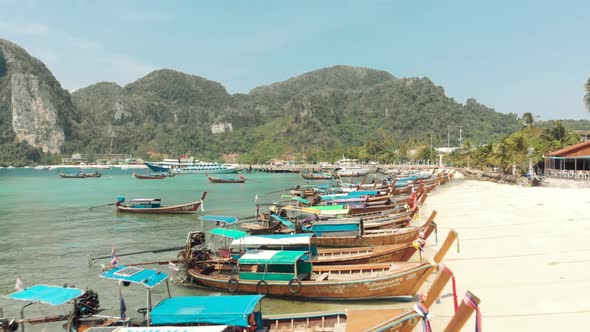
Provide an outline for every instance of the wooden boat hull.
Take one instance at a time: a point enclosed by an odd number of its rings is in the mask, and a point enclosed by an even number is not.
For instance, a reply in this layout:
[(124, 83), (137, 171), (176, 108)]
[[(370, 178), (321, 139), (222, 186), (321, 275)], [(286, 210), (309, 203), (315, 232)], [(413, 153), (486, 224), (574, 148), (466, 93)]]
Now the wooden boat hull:
[(348, 251), (351, 253), (348, 255), (341, 250), (346, 248), (330, 249), (319, 249), (317, 258), (310, 261), (316, 266), (325, 265), (358, 264), (381, 263), (400, 261), (408, 261), (417, 250), (410, 244), (406, 244), (404, 245), (396, 245), (373, 247), (350, 248)]
[(281, 315), (263, 315), (263, 326), (270, 332), (315, 332), (320, 331), (324, 332), (343, 331), (355, 332), (358, 331), (397, 331), (402, 328), (413, 328), (420, 322), (419, 315), (412, 311), (401, 309), (376, 309), (364, 310), (354, 309), (341, 312), (300, 313)]
[[(289, 281), (280, 281), (240, 280), (229, 275), (206, 275), (199, 273), (199, 269), (191, 269), (187, 271), (190, 278), (195, 284), (205, 287), (242, 293), (259, 294), (266, 294), (271, 296), (304, 299), (349, 300), (356, 300), (414, 296), (426, 279), (436, 267), (430, 263), (415, 265), (404, 270), (384, 272), (385, 276), (361, 278), (354, 280), (341, 280), (301, 281), (297, 282)], [(358, 266), (338, 266), (347, 269), (353, 269)]]
[(133, 172), (133, 176), (137, 179), (163, 179), (168, 176), (162, 174), (146, 175), (142, 175), (134, 173)]
[(406, 211), (389, 215), (378, 217), (363, 217), (363, 224), (365, 229), (380, 229), (395, 228), (399, 228), (407, 226), (412, 219), (417, 210), (413, 210), (411, 211)]
[(301, 175), (303, 179), (308, 180), (329, 180), (333, 179), (333, 176), (331, 175), (320, 175), (308, 174), (304, 174), (302, 173)]
[[(370, 309), (348, 309), (344, 311), (305, 313), (300, 313), (276, 315), (263, 315), (263, 324), (268, 331), (283, 332), (313, 332), (322, 331), (326, 332), (341, 331), (355, 332), (360, 331), (380, 331), (411, 332), (420, 322), (422, 317), (413, 310), (409, 309), (390, 309), (372, 308)], [(440, 294), (452, 275), (451, 271), (443, 267), (443, 268), (431, 285), (422, 304), (424, 308), (428, 309)]]
[(118, 212), (148, 214), (184, 214), (193, 213), (198, 210), (202, 202), (194, 202), (190, 203), (178, 205), (168, 206), (157, 208), (134, 208), (126, 206), (116, 206)]
[(97, 178), (102, 176), (102, 174), (97, 172), (93, 173), (83, 173), (83, 176), (86, 178)]
[(245, 180), (238, 179), (234, 180), (218, 179), (209, 178), (209, 181), (213, 183), (245, 183)]
[(63, 178), (84, 178), (86, 177), (82, 174), (78, 175), (73, 175), (69, 174), (59, 173), (60, 177)]
[(145, 214), (187, 214), (194, 213), (198, 210), (205, 198), (208, 192), (205, 192), (202, 197), (200, 201), (193, 202), (184, 204), (165, 206), (157, 208), (135, 208), (127, 206), (121, 205), (115, 205), (118, 212), (130, 213)]
[(436, 214), (435, 210), (423, 226), (394, 229), (380, 229), (366, 230), (362, 236), (339, 236), (313, 237), (311, 240), (311, 244), (319, 247), (354, 247), (377, 246), (403, 244), (411, 243), (418, 238), (420, 233), (426, 230), (433, 221)]
[(415, 228), (397, 229), (383, 230), (383, 232), (377, 232), (367, 233), (367, 230), (363, 236), (321, 237), (315, 237), (311, 239), (311, 244), (320, 247), (348, 247), (371, 246), (393, 245), (410, 243), (418, 237), (423, 228), (413, 227)]

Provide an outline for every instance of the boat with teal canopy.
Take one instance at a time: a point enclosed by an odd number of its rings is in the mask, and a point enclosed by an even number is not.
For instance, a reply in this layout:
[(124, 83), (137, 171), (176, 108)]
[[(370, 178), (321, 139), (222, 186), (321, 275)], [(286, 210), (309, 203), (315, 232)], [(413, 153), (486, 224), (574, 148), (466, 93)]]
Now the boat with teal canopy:
[(168, 280), (168, 275), (162, 271), (135, 267), (119, 266), (100, 274), (100, 277), (108, 279), (131, 283), (140, 284), (148, 288), (152, 288), (163, 282)]
[(228, 216), (209, 215), (205, 215), (200, 217), (201, 222), (202, 221), (212, 221), (212, 222), (228, 224), (233, 224), (239, 221), (238, 217)]
[(75, 299), (83, 294), (83, 290), (75, 288), (68, 288), (56, 286), (42, 285), (36, 285), (29, 288), (11, 294), (7, 296), (8, 299), (46, 303), (55, 306), (59, 306)]
[[(138, 312), (144, 313), (146, 316), (146, 320), (149, 326), (150, 311), (152, 310), (152, 301), (151, 290), (152, 288), (165, 282), (167, 287), (168, 298), (170, 295), (170, 289), (168, 281), (168, 275), (162, 271), (137, 267), (126, 266), (122, 265), (102, 273), (99, 276), (106, 279), (118, 281), (124, 286), (128, 286), (131, 284), (138, 284), (146, 287), (147, 299), (146, 308), (139, 309)], [(105, 325), (107, 321), (112, 323), (112, 325), (125, 323), (125, 307), (122, 295), (121, 296), (121, 317), (105, 317), (105, 323), (101, 326), (108, 326), (110, 325)]]
[(248, 249), (263, 249), (289, 250), (310, 251), (312, 258), (316, 256), (318, 252), (316, 247), (311, 245), (311, 237), (314, 235), (310, 233), (302, 233), (298, 234), (278, 234), (256, 235), (247, 236), (235, 239), (231, 243), (232, 247), (236, 247)]
[(209, 326), (180, 327), (172, 326), (159, 326), (157, 330), (152, 327), (96, 327), (86, 330), (86, 332), (222, 332), (231, 331), (227, 325), (211, 325)]
[(215, 228), (208, 232), (211, 234), (223, 237), (231, 238), (235, 240), (235, 239), (239, 239), (243, 237), (248, 235), (249, 234), (243, 231), (229, 229), (221, 228)]
[(71, 314), (47, 317), (40, 318), (26, 319), (24, 317), (24, 309), (27, 307), (36, 303), (43, 303), (55, 306), (59, 306), (71, 302), (73, 305), (73, 312), (77, 312), (84, 313), (85, 303), (82, 304), (78, 310), (77, 305), (77, 299), (82, 297), (86, 292), (78, 288), (58, 286), (44, 285), (39, 284), (16, 292), (6, 296), (9, 299), (29, 302), (22, 307), (21, 312), (21, 331), (25, 330), (24, 323), (41, 323), (54, 322), (68, 320), (71, 316)]
[(271, 213), (271, 217), (276, 220), (290, 229), (295, 230), (295, 226), (292, 222), (277, 214), (273, 213), (272, 215)]
[(235, 295), (231, 296), (190, 296), (174, 297), (163, 300), (152, 309), (150, 317), (152, 326), (167, 325), (201, 325), (205, 324), (218, 325), (227, 325), (237, 327), (248, 328), (253, 325), (262, 326), (262, 319), (261, 315), (260, 302), (264, 295)]

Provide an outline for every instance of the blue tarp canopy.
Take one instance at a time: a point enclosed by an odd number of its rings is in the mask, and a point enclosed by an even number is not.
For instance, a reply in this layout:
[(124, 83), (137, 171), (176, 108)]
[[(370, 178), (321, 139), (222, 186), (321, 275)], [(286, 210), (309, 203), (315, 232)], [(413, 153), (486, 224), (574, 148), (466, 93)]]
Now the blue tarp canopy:
[(259, 246), (264, 246), (273, 245), (278, 246), (301, 245), (305, 245), (309, 246), (311, 243), (311, 238), (314, 234), (279, 234), (257, 235), (246, 236), (236, 240), (232, 241), (232, 245), (242, 245), (247, 247), (252, 246), (258, 247)]
[(272, 250), (261, 250), (255, 249), (247, 252), (238, 259), (238, 264), (273, 264), (292, 265), (296, 263), (299, 259), (305, 260), (309, 258), (307, 251), (300, 251), (292, 250), (294, 251)]
[(216, 235), (230, 238), (235, 239), (239, 239), (243, 237), (248, 235), (249, 234), (243, 231), (235, 230), (220, 228), (215, 228), (208, 232), (214, 235)]
[(27, 301), (47, 303), (56, 306), (61, 305), (78, 297), (84, 293), (83, 290), (75, 288), (67, 288), (58, 286), (36, 285), (24, 290), (13, 293), (7, 296), (7, 298), (11, 299)]
[(159, 284), (164, 281), (168, 278), (167, 274), (161, 271), (136, 267), (119, 266), (112, 269), (101, 274), (99, 276), (107, 279), (124, 281), (134, 283), (141, 284), (149, 288), (151, 288)]
[(348, 194), (344, 195), (337, 195), (339, 194), (333, 195), (322, 195), (321, 197), (323, 201), (328, 201), (338, 199), (353, 198), (357, 198), (369, 196), (374, 196), (376, 195), (380, 192), (376, 190), (364, 190), (360, 191), (356, 191), (350, 192)]
[(160, 326), (156, 328), (152, 327), (96, 327), (85, 330), (88, 332), (221, 332), (225, 331), (228, 327), (228, 325), (212, 325), (208, 326), (192, 326), (188, 327), (186, 326), (182, 327), (174, 326)]
[(236, 217), (228, 216), (204, 215), (199, 218), (203, 221), (207, 221), (222, 222), (228, 224), (232, 224), (239, 221), (240, 220)]
[(191, 323), (222, 324), (231, 326), (248, 327), (248, 315), (255, 311), (256, 306), (265, 295), (232, 295), (230, 296), (196, 296), (174, 297), (163, 300), (150, 311), (150, 316), (152, 325), (178, 324)]
[(288, 227), (290, 229), (295, 229), (295, 227), (293, 223), (284, 218), (279, 215), (275, 214), (271, 214), (271, 217), (280, 222), (284, 225)]

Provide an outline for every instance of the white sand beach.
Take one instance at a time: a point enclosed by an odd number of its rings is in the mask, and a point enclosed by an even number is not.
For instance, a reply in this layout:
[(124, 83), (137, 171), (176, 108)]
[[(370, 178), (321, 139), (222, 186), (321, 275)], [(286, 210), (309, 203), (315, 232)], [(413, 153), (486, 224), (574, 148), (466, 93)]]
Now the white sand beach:
[[(460, 242), (460, 254), (453, 248), (443, 262), (453, 271), (456, 277), (459, 299), (469, 290), (479, 297), (484, 331), (590, 331), (590, 213), (590, 189), (533, 188), (465, 180), (457, 180), (441, 187), (428, 198), (422, 213), (422, 219), (433, 209), (439, 211), (436, 220), (439, 225), (438, 237), (441, 243), (451, 227), (458, 231)], [(454, 312), (450, 282), (443, 292), (442, 300), (431, 307), (433, 331), (442, 331)], [(473, 316), (462, 331), (475, 331)]]

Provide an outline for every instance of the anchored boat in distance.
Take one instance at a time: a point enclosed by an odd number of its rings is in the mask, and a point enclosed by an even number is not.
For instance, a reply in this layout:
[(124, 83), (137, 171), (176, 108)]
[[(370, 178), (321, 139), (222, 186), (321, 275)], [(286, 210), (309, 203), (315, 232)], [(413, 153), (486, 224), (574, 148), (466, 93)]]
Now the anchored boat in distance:
[(161, 172), (175, 174), (202, 174), (206, 173), (217, 174), (238, 173), (238, 168), (236, 167), (212, 162), (196, 161), (192, 158), (188, 159), (180, 159), (165, 159), (161, 162), (145, 162), (144, 164), (154, 172)]

